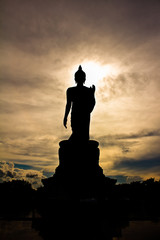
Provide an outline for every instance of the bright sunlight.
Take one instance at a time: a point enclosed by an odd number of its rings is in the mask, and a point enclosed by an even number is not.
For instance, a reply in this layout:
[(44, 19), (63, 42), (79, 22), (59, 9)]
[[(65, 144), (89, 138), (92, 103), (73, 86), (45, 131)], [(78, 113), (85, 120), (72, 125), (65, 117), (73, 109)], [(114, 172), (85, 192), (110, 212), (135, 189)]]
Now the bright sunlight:
[[(93, 85), (94, 85), (98, 86), (99, 84), (105, 77), (110, 76), (117, 75), (118, 73), (116, 68), (109, 64), (105, 65), (101, 65), (101, 64), (97, 62), (90, 61), (88, 62), (82, 62), (81, 65), (83, 70), (86, 74), (86, 80), (85, 85), (89, 87)], [(74, 74), (78, 69), (78, 66), (75, 66), (73, 70)]]

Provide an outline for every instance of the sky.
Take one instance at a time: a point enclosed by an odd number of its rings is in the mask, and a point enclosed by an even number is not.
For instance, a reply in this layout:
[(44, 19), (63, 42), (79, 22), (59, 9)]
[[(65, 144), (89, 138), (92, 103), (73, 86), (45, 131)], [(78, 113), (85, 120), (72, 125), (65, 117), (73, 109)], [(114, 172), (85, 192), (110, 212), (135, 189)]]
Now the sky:
[(36, 187), (41, 184), (41, 178), (52, 176), (58, 164), (58, 157), (59, 141), (66, 139), (71, 135), (70, 122), (69, 118), (67, 131), (62, 125), (66, 101), (66, 89), (71, 86), (75, 86), (74, 74), (80, 64), (86, 73), (86, 86), (96, 85), (96, 105), (91, 118), (90, 138), (100, 142), (100, 164), (105, 175), (116, 179), (120, 182), (138, 181), (153, 177), (158, 180), (160, 176), (160, 59), (160, 0), (154, 0), (80, 0), (0, 0), (0, 23), (1, 27), (0, 42), (0, 163), (0, 181), (16, 179), (24, 179), (29, 181)]

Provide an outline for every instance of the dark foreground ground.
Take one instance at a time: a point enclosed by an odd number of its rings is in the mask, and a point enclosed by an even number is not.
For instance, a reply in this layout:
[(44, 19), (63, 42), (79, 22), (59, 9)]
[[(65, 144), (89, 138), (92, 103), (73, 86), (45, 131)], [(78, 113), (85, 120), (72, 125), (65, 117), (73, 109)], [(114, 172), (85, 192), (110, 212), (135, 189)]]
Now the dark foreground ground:
[(14, 182), (0, 184), (1, 197), (0, 214), (0, 240), (7, 240), (32, 239), (39, 240), (62, 239), (66, 238), (73, 239), (81, 239), (132, 240), (150, 240), (148, 239), (159, 240), (160, 238), (160, 183), (153, 180), (155, 179), (150, 179), (142, 183), (123, 184), (121, 185), (109, 184), (106, 190), (105, 198), (102, 199), (93, 197), (80, 199), (74, 198), (67, 198), (61, 194), (56, 197), (54, 193), (48, 192), (43, 188), (36, 191), (32, 189), (30, 185), (23, 181), (12, 181)]

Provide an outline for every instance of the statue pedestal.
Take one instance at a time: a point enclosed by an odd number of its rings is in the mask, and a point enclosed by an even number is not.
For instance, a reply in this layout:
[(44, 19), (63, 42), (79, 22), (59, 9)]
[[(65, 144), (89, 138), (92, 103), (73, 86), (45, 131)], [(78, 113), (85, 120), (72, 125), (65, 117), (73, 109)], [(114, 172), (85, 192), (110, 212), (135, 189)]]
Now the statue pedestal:
[(69, 141), (63, 141), (58, 145), (60, 145), (59, 154), (59, 169), (64, 170), (64, 175), (65, 173), (70, 174), (76, 174), (79, 178), (82, 174), (84, 178), (84, 174), (91, 175), (96, 174), (98, 170), (99, 166), (99, 153), (98, 142), (94, 141), (89, 141), (86, 143), (73, 143)]
[[(104, 191), (104, 187), (105, 177), (102, 169), (99, 165), (99, 158), (100, 152), (98, 147), (99, 143), (95, 141), (79, 142), (74, 142), (67, 140), (59, 143), (60, 146), (59, 151), (59, 166), (57, 167), (53, 178), (57, 186), (59, 185), (62, 188), (71, 196), (78, 198), (93, 198), (93, 197), (97, 198), (102, 197)], [(44, 186), (46, 181), (43, 180)]]

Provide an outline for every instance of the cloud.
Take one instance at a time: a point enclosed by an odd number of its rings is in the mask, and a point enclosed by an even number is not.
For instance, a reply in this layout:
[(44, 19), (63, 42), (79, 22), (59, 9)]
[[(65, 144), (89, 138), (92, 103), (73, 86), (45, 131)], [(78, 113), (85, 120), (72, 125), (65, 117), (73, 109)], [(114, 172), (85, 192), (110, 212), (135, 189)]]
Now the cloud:
[(1, 161), (0, 161), (0, 182), (16, 180), (24, 180), (30, 183), (31, 183), (32, 187), (35, 188), (42, 186), (41, 178), (42, 179), (48, 177), (49, 175), (52, 176), (53, 174), (54, 173), (50, 171), (52, 170), (47, 170), (47, 168), (39, 170), (35, 170), (32, 166), (30, 166), (19, 164), (15, 164), (11, 162)]
[(28, 178), (37, 178), (38, 176), (38, 174), (36, 173), (27, 173), (26, 176)]
[(159, 137), (160, 132), (159, 129), (146, 129), (135, 133), (125, 134), (117, 134), (107, 135), (102, 136), (98, 139), (100, 143), (101, 157), (100, 161), (103, 167), (105, 174), (116, 175), (122, 174), (124, 176), (137, 176), (144, 178), (155, 177), (159, 179), (160, 175), (159, 176), (160, 168), (160, 153), (159, 149), (160, 135)]
[(118, 140), (129, 139), (135, 139), (149, 137), (160, 136), (160, 129), (143, 129), (136, 133), (124, 134), (120, 134), (108, 135), (100, 137), (103, 139), (114, 139)]
[(120, 139), (134, 139), (148, 137), (160, 136), (160, 129), (155, 129), (151, 130), (150, 129), (146, 129), (139, 131), (140, 132), (133, 134), (135, 133), (126, 135), (124, 134), (125, 135), (121, 134), (123, 135), (117, 135), (117, 137), (115, 138)]
[(112, 134), (112, 136), (108, 135), (110, 136), (99, 137), (98, 140), (100, 142), (100, 146), (103, 148), (108, 148), (117, 146), (117, 147), (121, 148), (122, 152), (125, 153), (129, 152), (131, 147), (133, 147), (139, 142), (135, 141), (121, 141), (120, 139), (116, 139), (115, 137), (115, 140)]
[(140, 94), (146, 90), (148, 86), (149, 80), (146, 74), (141, 72), (140, 73), (136, 72), (132, 72), (129, 70), (121, 70), (125, 72), (122, 72), (115, 76), (109, 76), (105, 77), (101, 83), (100, 89), (98, 96), (102, 101), (109, 101), (114, 98), (118, 98), (123, 96), (127, 97), (128, 96), (132, 96)]
[(117, 180), (117, 184), (128, 183), (139, 181), (143, 181), (143, 178), (139, 176), (134, 176), (120, 175), (109, 175), (111, 176), (106, 176), (112, 179), (116, 179)]
[(13, 1), (7, 0), (2, 3), (3, 10), (2, 13), (2, 32), (1, 37), (5, 42), (8, 41), (24, 51), (29, 51), (34, 54), (44, 54), (52, 49), (56, 49), (58, 48), (67, 51), (68, 47), (72, 50), (80, 44), (86, 45), (92, 43), (96, 49), (101, 48), (102, 45), (110, 43), (111, 48), (108, 47), (109, 55), (113, 55), (115, 48), (123, 49), (123, 45), (130, 49), (135, 48), (137, 45), (142, 44), (151, 36), (158, 35), (159, 31), (159, 11), (160, 5), (158, 1), (154, 0), (154, 4), (148, 0), (142, 1), (124, 1), (119, 2), (114, 0), (112, 1), (104, 1), (102, 0), (97, 3), (90, 0), (76, 2), (72, 0), (56, 2), (48, 0), (44, 1), (39, 0), (38, 6), (36, 0), (31, 1)]
[(118, 184), (119, 182), (121, 184), (122, 183), (126, 183), (127, 181), (127, 176), (123, 175), (108, 175), (106, 176), (112, 179), (116, 179)]
[(127, 176), (126, 182), (128, 183), (140, 181), (140, 182), (143, 181), (143, 178), (139, 176)]
[[(125, 152), (129, 151), (129, 148), (137, 144), (139, 139), (143, 138), (154, 137), (159, 137), (160, 135), (160, 129), (143, 129), (136, 133), (122, 134), (114, 134), (106, 135), (98, 137), (98, 141), (100, 142), (101, 146), (102, 147), (106, 147), (117, 146), (121, 147), (124, 152), (127, 151)], [(124, 141), (125, 140), (127, 141)], [(129, 140), (131, 141), (128, 141)]]
[(36, 137), (32, 132), (31, 136), (25, 135), (24, 131), (23, 136), (19, 136), (17, 133), (14, 137), (7, 136), (9, 137), (3, 137), (3, 141), (1, 141), (0, 150), (1, 148), (1, 154), (3, 151), (3, 156), (7, 159), (7, 155), (11, 155), (14, 157), (10, 158), (14, 160), (17, 157), (16, 164), (19, 159), (24, 159), (22, 160), (22, 164), (23, 166), (24, 161), (26, 165), (30, 165), (32, 162), (32, 166), (40, 166), (48, 164), (49, 166), (53, 165), (52, 166), (57, 164), (58, 154), (58, 148), (59, 148), (57, 136), (53, 136), (50, 132), (50, 134), (42, 135), (40, 132)]
[[(157, 64), (152, 65), (153, 61), (148, 63), (144, 60), (137, 63), (140, 65), (142, 62), (144, 65), (144, 70), (140, 69), (139, 70), (139, 66), (134, 66), (136, 59), (133, 59), (133, 61), (129, 63), (129, 67), (122, 61), (117, 61), (117, 74), (108, 73), (107, 76), (100, 80), (97, 96), (98, 100), (104, 104), (108, 103), (115, 100), (119, 101), (120, 105), (125, 103), (128, 108), (130, 103), (130, 109), (135, 106), (139, 109), (139, 107), (142, 108), (145, 103), (151, 104), (152, 102), (152, 107), (156, 106), (157, 101), (153, 96), (153, 92), (159, 99), (159, 91), (160, 87), (158, 79), (160, 75), (159, 73)], [(143, 106), (138, 106), (140, 100)], [(154, 67), (154, 69), (150, 69), (150, 67)], [(154, 60), (157, 63), (158, 59)], [(121, 99), (123, 101), (121, 104)], [(115, 68), (116, 70), (116, 65)], [(144, 97), (144, 102), (143, 100)], [(127, 103), (128, 100), (128, 105)]]
[(137, 173), (137, 172), (145, 176), (146, 172), (152, 175), (156, 174), (155, 175), (160, 177), (160, 156), (158, 156), (154, 158), (142, 159), (134, 159), (124, 158), (116, 162), (114, 162), (113, 169), (119, 169), (117, 170), (121, 171), (123, 170)]

